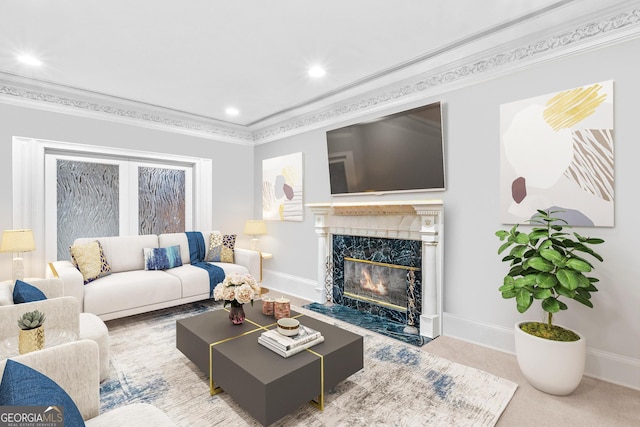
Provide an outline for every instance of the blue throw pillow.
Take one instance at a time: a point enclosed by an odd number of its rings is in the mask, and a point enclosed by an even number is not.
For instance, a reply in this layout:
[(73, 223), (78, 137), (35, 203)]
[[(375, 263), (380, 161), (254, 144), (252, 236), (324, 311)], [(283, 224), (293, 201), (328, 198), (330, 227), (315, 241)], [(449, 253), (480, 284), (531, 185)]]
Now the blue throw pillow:
[(162, 248), (143, 248), (145, 264), (145, 270), (163, 270), (182, 266), (182, 263), (179, 245)]
[(82, 416), (72, 399), (61, 387), (48, 377), (29, 367), (8, 358), (0, 385), (0, 406), (39, 406), (63, 408), (64, 422), (65, 427), (72, 426), (85, 426)]
[(44, 293), (40, 290), (34, 286), (20, 280), (16, 280), (13, 292), (13, 296), (14, 304), (26, 303), (31, 302), (45, 300), (47, 299)]

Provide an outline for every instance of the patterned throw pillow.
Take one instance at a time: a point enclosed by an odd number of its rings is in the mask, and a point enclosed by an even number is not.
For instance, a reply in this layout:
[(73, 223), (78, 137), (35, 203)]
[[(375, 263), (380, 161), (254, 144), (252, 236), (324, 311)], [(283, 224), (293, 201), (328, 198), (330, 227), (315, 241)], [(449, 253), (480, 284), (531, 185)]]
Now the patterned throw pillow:
[(219, 262), (234, 263), (234, 251), (236, 238), (237, 234), (223, 235), (219, 233), (211, 233), (210, 238), (209, 247), (205, 261), (210, 262)]
[(111, 268), (105, 257), (101, 244), (97, 240), (84, 244), (70, 246), (70, 252), (73, 262), (82, 274), (84, 279), (84, 283), (86, 284), (101, 277), (111, 274)]
[(180, 246), (178, 245), (162, 248), (145, 248), (143, 249), (145, 264), (145, 270), (163, 270), (178, 267), (183, 265), (180, 252)]
[(8, 358), (0, 384), (0, 406), (38, 406), (62, 408), (65, 426), (85, 426), (84, 422), (79, 410), (69, 395), (55, 382), (41, 373), (27, 366)]

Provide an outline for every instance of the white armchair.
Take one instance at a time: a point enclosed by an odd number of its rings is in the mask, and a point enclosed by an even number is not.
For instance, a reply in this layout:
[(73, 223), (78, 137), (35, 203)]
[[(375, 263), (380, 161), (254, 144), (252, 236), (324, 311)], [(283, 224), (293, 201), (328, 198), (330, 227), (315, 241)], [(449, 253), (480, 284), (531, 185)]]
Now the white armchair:
[[(100, 401), (99, 390), (100, 370), (98, 358), (99, 351), (98, 346), (93, 340), (79, 340), (23, 355), (12, 357), (12, 359), (37, 371), (51, 379), (69, 395), (76, 405), (88, 427), (128, 425), (162, 427), (175, 425), (164, 412), (152, 405), (140, 403), (120, 407), (101, 415), (99, 413)], [(0, 360), (0, 380), (4, 371), (6, 360)]]

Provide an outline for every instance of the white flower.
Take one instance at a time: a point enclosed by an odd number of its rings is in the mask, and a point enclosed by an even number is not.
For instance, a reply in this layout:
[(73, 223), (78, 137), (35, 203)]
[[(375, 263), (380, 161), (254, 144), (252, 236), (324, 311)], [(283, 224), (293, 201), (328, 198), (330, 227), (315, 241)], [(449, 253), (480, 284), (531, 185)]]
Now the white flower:
[(225, 284), (224, 283), (220, 283), (214, 288), (214, 292), (213, 295), (215, 300), (220, 300), (224, 298), (224, 291), (226, 288)]
[(242, 304), (251, 302), (254, 296), (254, 292), (251, 286), (245, 283), (237, 287), (236, 290), (235, 297), (238, 302)]
[(236, 287), (232, 286), (229, 286), (224, 288), (223, 293), (224, 300), (230, 301), (234, 299), (235, 299), (235, 291)]

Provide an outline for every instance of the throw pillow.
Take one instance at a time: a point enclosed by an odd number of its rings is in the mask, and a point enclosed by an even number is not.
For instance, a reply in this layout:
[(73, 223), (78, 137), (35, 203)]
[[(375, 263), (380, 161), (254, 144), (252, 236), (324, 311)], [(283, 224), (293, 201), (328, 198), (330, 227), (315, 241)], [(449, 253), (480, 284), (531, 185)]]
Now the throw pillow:
[(162, 248), (145, 248), (143, 249), (145, 264), (145, 270), (163, 270), (178, 267), (183, 265), (182, 262), (179, 245)]
[(236, 234), (227, 235), (223, 235), (219, 233), (211, 233), (210, 238), (209, 247), (205, 261), (210, 262), (219, 262), (234, 263), (234, 251), (236, 238)]
[(82, 274), (85, 284), (104, 276), (111, 274), (111, 268), (106, 259), (100, 242), (96, 240), (85, 244), (70, 246), (70, 252), (73, 262)]
[(41, 290), (34, 286), (20, 280), (16, 280), (13, 292), (13, 300), (14, 304), (26, 303), (31, 302), (45, 300), (47, 299), (45, 295)]
[(52, 407), (63, 408), (64, 426), (85, 426), (84, 422), (79, 410), (69, 395), (55, 382), (41, 373), (27, 366), (13, 360), (7, 359), (0, 387), (0, 406), (44, 406), (47, 411)]

